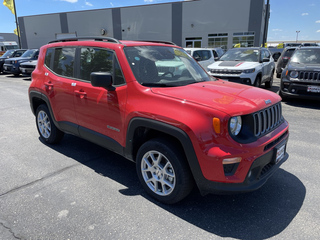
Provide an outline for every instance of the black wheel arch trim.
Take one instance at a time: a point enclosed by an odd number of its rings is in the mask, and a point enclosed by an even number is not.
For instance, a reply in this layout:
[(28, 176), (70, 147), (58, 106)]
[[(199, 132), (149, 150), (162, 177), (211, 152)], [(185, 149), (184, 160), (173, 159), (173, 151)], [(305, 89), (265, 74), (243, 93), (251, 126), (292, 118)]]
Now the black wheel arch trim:
[(140, 127), (144, 127), (159, 131), (168, 135), (176, 138), (181, 143), (191, 171), (194, 179), (201, 192), (202, 185), (210, 180), (205, 179), (203, 175), (192, 143), (187, 133), (179, 128), (166, 123), (151, 119), (138, 117), (131, 119), (128, 125), (128, 129), (127, 133), (125, 153), (125, 157), (131, 160), (135, 161), (133, 154), (133, 140), (136, 129)]

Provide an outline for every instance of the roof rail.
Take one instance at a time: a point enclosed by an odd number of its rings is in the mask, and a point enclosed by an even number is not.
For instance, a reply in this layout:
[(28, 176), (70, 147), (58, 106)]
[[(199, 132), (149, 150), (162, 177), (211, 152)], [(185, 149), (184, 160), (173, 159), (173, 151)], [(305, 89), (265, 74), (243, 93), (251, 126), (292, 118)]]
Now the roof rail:
[(107, 41), (116, 43), (120, 44), (122, 43), (118, 40), (114, 38), (108, 37), (71, 37), (67, 38), (64, 38), (53, 40), (47, 43), (65, 42), (70, 41), (88, 40), (101, 41)]
[(178, 46), (176, 44), (170, 41), (158, 40), (133, 40), (135, 41), (148, 42), (157, 43), (161, 43), (173, 45)]

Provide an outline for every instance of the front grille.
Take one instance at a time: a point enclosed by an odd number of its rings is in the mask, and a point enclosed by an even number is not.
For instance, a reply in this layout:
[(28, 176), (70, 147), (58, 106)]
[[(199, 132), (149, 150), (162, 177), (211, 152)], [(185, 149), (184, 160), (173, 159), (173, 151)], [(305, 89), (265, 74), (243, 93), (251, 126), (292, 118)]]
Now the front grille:
[(236, 70), (220, 69), (211, 69), (210, 72), (214, 74), (214, 73), (218, 74), (233, 75), (240, 75), (242, 72), (242, 70)]
[(268, 108), (262, 110), (253, 114), (254, 122), (254, 133), (255, 137), (259, 137), (272, 131), (273, 130), (283, 122), (282, 111), (281, 102), (278, 103)]
[(298, 77), (299, 80), (308, 81), (320, 81), (320, 72), (314, 71), (300, 71)]

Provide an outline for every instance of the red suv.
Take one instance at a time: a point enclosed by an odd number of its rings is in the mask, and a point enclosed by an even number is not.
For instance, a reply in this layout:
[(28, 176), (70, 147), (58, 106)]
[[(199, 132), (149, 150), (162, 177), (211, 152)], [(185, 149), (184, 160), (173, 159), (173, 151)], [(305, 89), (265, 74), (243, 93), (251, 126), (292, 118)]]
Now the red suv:
[(29, 90), (29, 96), (31, 108), (36, 117), (36, 125), (42, 140), (51, 144), (59, 142), (65, 133), (72, 134), (88, 140), (115, 152), (136, 163), (137, 173), (144, 188), (151, 196), (164, 203), (170, 204), (180, 201), (189, 194), (195, 184), (203, 195), (210, 193), (231, 193), (251, 191), (260, 188), (288, 157), (286, 146), (289, 134), (287, 121), (282, 117), (281, 99), (277, 94), (262, 89), (215, 79), (209, 76), (181, 47), (165, 42), (120, 41), (112, 38), (78, 38), (57, 40), (41, 48), (36, 69), (32, 72), (32, 80)]

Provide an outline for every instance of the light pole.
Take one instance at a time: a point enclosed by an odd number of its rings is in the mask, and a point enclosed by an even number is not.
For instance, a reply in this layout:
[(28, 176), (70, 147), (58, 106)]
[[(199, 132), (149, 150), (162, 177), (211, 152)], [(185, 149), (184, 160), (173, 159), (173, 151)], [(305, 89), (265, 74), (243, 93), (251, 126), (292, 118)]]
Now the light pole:
[(297, 35), (296, 38), (296, 42), (298, 42), (298, 35), (300, 32), (301, 31), (296, 31)]

